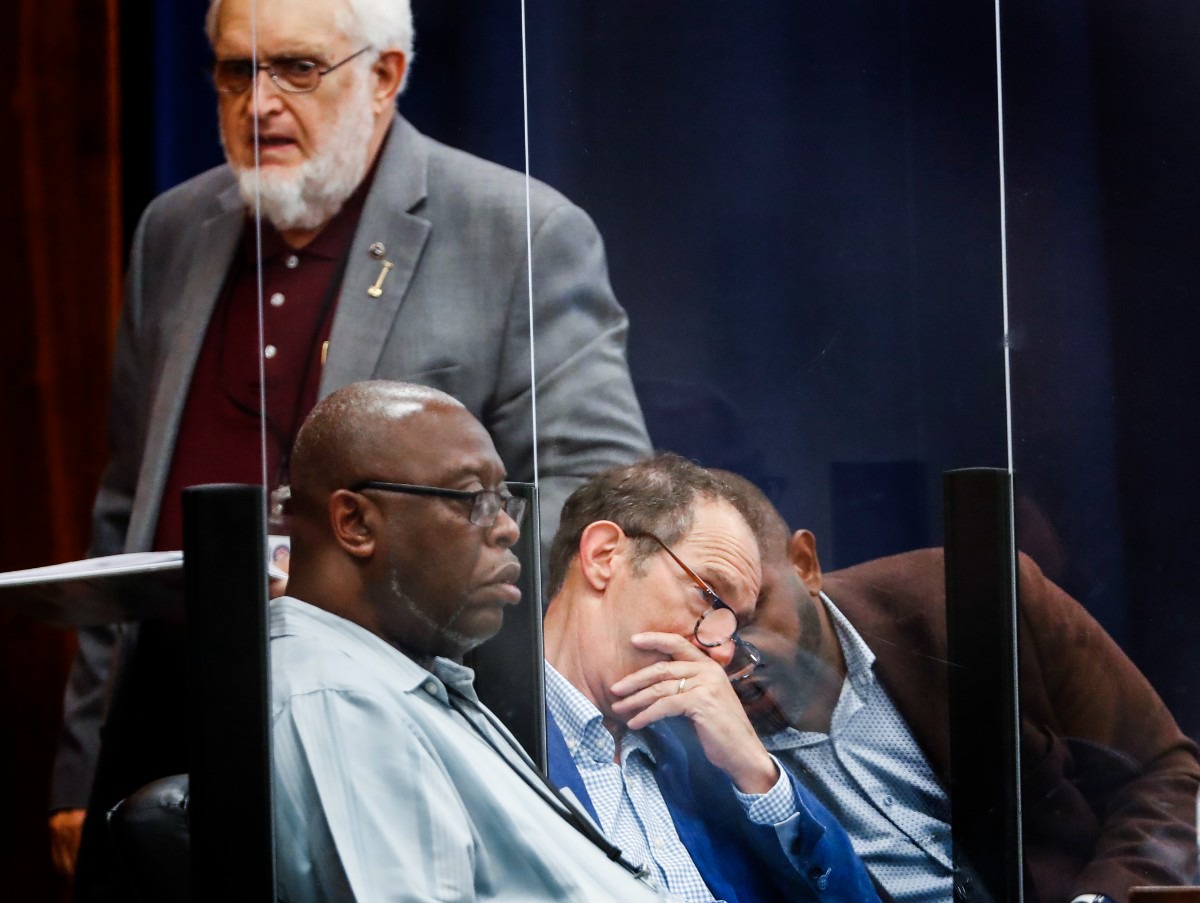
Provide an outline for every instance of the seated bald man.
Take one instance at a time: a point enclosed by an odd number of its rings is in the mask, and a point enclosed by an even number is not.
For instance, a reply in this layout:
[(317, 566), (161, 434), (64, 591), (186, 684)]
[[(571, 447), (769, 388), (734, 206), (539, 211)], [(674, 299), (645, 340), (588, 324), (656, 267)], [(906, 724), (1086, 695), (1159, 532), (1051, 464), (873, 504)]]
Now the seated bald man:
[(338, 389), (315, 407), (298, 435), (293, 460), (291, 594), (271, 603), (272, 714), (279, 898), (288, 901), (528, 900), (571, 901), (656, 899), (650, 889), (614, 859), (620, 855), (542, 779), (499, 721), (479, 702), (461, 656), (499, 631), (506, 607), (519, 603), (519, 565), (512, 551), (525, 505), (505, 488), (505, 469), (486, 430), (458, 401), (436, 390), (402, 383), (365, 382)]
[(662, 455), (594, 476), (568, 498), (551, 552), (551, 600), (545, 617), (546, 685), (551, 780), (570, 790), (629, 859), (644, 864), (663, 891), (684, 901), (824, 900), (859, 903), (878, 899), (871, 882), (839, 825), (767, 752), (743, 711), (730, 682), (751, 672), (755, 653), (738, 643), (737, 625), (752, 615), (760, 585), (759, 550), (749, 526), (730, 502), (727, 484), (702, 468), (674, 455)]
[[(944, 562), (940, 548), (914, 551), (822, 575), (813, 533), (789, 528), (765, 496), (746, 480), (725, 474), (744, 499), (739, 506), (755, 530), (762, 555), (763, 583), (754, 624), (744, 631), (762, 653), (766, 666), (738, 687), (768, 747), (799, 774), (846, 828), (866, 865), (896, 901), (947, 901), (953, 899), (948, 773), (949, 745), (945, 663), (947, 655)], [(1195, 750), (1144, 677), (1084, 609), (1043, 575), (1031, 559), (1019, 557), (1019, 622), (1025, 899), (1069, 903), (1124, 903), (1134, 885), (1188, 885), (1195, 878), (1197, 859), (1195, 812), (1199, 772)]]

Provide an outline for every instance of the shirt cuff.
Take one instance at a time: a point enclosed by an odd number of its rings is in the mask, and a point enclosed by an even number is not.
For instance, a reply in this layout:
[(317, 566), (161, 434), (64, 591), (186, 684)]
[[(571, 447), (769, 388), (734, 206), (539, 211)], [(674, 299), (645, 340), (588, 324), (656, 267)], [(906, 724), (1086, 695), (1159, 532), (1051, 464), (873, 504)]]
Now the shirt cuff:
[(774, 756), (770, 756), (777, 768), (779, 776), (774, 786), (763, 794), (744, 794), (734, 786), (735, 795), (751, 821), (760, 825), (778, 825), (795, 815), (798, 811), (789, 773)]

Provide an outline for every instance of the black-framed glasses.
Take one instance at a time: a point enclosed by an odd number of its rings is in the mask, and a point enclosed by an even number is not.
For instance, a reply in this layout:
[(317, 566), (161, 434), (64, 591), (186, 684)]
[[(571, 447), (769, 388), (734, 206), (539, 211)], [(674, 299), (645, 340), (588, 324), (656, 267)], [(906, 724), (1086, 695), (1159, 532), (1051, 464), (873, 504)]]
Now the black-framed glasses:
[(469, 522), (482, 527), (491, 527), (503, 509), (520, 528), (527, 506), (527, 499), (491, 489), (475, 490), (459, 490), (421, 485), (372, 480), (363, 480), (350, 487), (351, 491), (358, 492), (371, 489), (390, 492), (458, 499), (470, 503)]
[(258, 72), (265, 70), (278, 88), (289, 93), (308, 93), (314, 91), (320, 84), (323, 77), (371, 49), (369, 45), (336, 63), (325, 68), (320, 68), (320, 64), (314, 60), (302, 58), (280, 57), (256, 63), (249, 59), (230, 59), (218, 60), (214, 63), (212, 77), (216, 91), (225, 94), (240, 94), (248, 90), (257, 78)]
[(714, 591), (712, 587), (679, 558), (657, 535), (642, 530), (625, 533), (630, 538), (648, 538), (657, 543), (697, 586), (711, 606), (697, 621), (693, 630), (693, 637), (698, 644), (706, 648), (715, 648), (731, 641), (734, 645), (734, 656), (725, 671), (732, 682), (743, 680), (763, 665), (761, 653), (750, 643), (739, 636), (736, 612)]

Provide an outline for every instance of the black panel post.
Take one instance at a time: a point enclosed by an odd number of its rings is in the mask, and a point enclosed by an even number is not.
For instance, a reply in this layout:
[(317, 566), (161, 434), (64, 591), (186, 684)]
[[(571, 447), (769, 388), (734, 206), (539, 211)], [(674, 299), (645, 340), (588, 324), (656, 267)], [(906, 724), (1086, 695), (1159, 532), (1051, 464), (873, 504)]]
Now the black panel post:
[(1012, 482), (1008, 470), (975, 468), (944, 473), (945, 563), (949, 671), (950, 793), (956, 901), (1010, 903), (1023, 900), (1021, 829), (1019, 722), (1017, 675), (1015, 566), (1012, 524)]
[(190, 694), (189, 731), (190, 823), (193, 893), (194, 900), (275, 900), (269, 713), (265, 493), (260, 486), (212, 485), (186, 489), (183, 494), (185, 606), (187, 611)]
[(476, 671), (476, 691), (482, 702), (500, 718), (543, 772), (547, 773), (544, 661), (542, 619), (540, 541), (540, 523), (537, 492), (535, 484), (508, 482), (511, 492), (528, 500), (528, 511), (515, 552), (523, 565), (519, 582), (522, 593), (521, 604), (506, 611), (502, 628), (497, 635), (470, 653), (464, 661)]

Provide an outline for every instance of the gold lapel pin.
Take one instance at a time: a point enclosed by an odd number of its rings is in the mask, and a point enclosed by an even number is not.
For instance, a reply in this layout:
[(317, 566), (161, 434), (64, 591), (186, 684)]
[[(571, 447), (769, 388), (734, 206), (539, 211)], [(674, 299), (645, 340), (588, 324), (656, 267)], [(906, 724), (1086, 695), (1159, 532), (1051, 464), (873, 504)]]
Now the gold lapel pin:
[(370, 297), (377, 298), (381, 296), (383, 292), (382, 287), (388, 273), (394, 266), (390, 261), (383, 261), (381, 270), (375, 282), (366, 292)]

